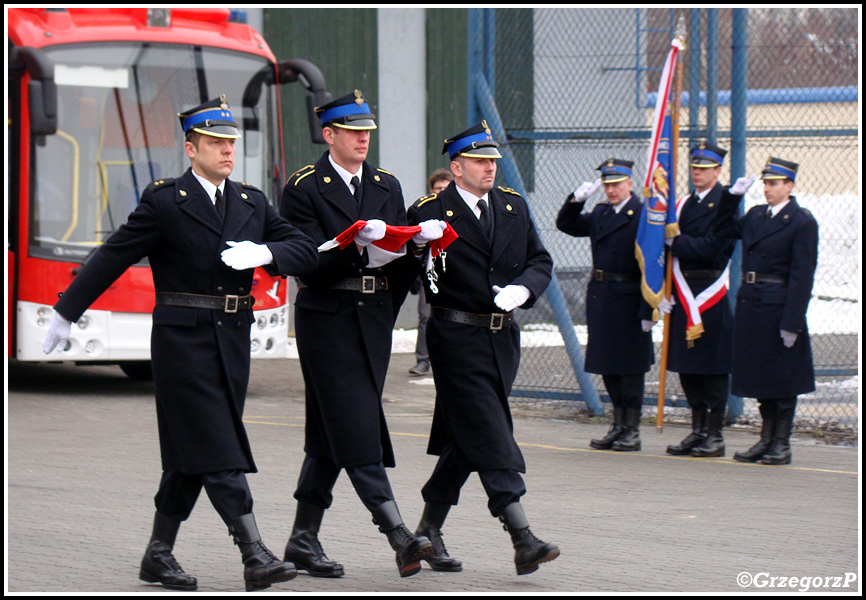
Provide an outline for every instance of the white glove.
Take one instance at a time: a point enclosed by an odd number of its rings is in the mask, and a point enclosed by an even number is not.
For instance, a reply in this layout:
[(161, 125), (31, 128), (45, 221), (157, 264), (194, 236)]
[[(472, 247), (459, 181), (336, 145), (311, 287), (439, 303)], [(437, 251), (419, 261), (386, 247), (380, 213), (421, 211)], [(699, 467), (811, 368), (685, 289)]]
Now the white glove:
[(658, 306), (659, 311), (663, 314), (666, 315), (671, 313), (674, 305), (676, 304), (675, 300), (673, 296), (669, 300), (663, 297)]
[(748, 175), (750, 176), (742, 177), (738, 178), (736, 182), (731, 187), (729, 191), (731, 195), (743, 195), (751, 187), (754, 182), (759, 177), (756, 175)]
[(530, 298), (530, 293), (529, 289), (522, 285), (508, 285), (503, 288), (494, 285), (492, 289), (497, 294), (494, 298), (494, 303), (505, 312), (509, 312), (524, 304)]
[(413, 241), (417, 244), (421, 245), (433, 241), (442, 237), (447, 226), (446, 221), (432, 219), (419, 223), (421, 231), (413, 236)]
[(641, 320), (641, 325), (643, 332), (650, 332), (654, 324), (654, 322), (650, 320)]
[(599, 178), (592, 182), (585, 182), (578, 187), (574, 192), (574, 202), (585, 202), (598, 188), (601, 184), (601, 179)]
[(263, 244), (259, 244), (249, 241), (236, 242), (234, 241), (226, 241), (230, 248), (223, 251), (221, 254), (222, 261), (228, 266), (236, 270), (245, 270), (269, 264), (273, 262), (273, 255), (267, 246)]
[(62, 317), (59, 313), (55, 312), (49, 325), (49, 329), (43, 344), (43, 352), (48, 355), (59, 345), (62, 350), (65, 346), (70, 336), (71, 328), (71, 322)]
[(780, 330), (781, 337), (783, 341), (784, 346), (787, 348), (791, 348), (795, 343), (797, 339), (798, 335), (794, 333), (783, 330)]
[(367, 221), (366, 225), (356, 234), (355, 243), (359, 246), (363, 247), (375, 241), (381, 240), (385, 236), (386, 230), (386, 222), (377, 219)]

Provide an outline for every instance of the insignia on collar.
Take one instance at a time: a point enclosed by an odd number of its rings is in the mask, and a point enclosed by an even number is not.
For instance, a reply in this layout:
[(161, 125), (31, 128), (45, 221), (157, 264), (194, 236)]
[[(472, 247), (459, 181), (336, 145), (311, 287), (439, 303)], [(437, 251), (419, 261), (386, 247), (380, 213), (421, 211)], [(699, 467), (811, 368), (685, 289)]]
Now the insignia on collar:
[(179, 194), (183, 197), (187, 196), (187, 192), (183, 190), (179, 190)]
[(331, 182), (331, 178), (327, 176), (326, 175), (323, 179), (324, 183), (328, 184)]

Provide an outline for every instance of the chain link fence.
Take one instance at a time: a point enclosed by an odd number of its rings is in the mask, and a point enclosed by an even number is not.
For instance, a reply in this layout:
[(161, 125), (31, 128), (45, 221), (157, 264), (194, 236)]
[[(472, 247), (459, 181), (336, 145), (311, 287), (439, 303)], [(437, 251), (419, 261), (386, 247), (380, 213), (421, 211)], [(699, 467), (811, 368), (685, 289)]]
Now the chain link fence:
[[(687, 49), (681, 53), (683, 97), (681, 113), (677, 197), (688, 192), (688, 150), (703, 139), (731, 149), (733, 131), (745, 121), (745, 164), (725, 163), (720, 181), (726, 184), (741, 175), (759, 173), (770, 155), (801, 164), (794, 192), (800, 205), (813, 212), (820, 226), (819, 264), (808, 315), (817, 379), (817, 392), (799, 397), (797, 427), (857, 429), (859, 383), (860, 265), (858, 37), (856, 8), (782, 8), (734, 9), (537, 8), (482, 10), (485, 26), (470, 38), (470, 52), (484, 53), (484, 74), (498, 111), (537, 226), (555, 262), (555, 273), (581, 345), (585, 346), (585, 294), (591, 267), (590, 242), (557, 232), (554, 218), (567, 195), (582, 182), (596, 179), (595, 168), (610, 156), (635, 161), (634, 180), (643, 180), (655, 91), (676, 23), (683, 17), (687, 31)], [(544, 297), (535, 308), (520, 314), (524, 351), (514, 396), (541, 399), (585, 400), (550, 304)], [(684, 420), (688, 410), (677, 376), (666, 377), (666, 417)], [(731, 413), (748, 423), (758, 416), (755, 399), (733, 399)], [(745, 114), (731, 110), (731, 89), (746, 76), (747, 106)], [(645, 405), (655, 406), (659, 378), (658, 363), (647, 376)], [(732, 45), (746, 43), (747, 68), (744, 76), (732, 64)], [(746, 195), (746, 209), (765, 201), (758, 181)], [(746, 18), (748, 40), (734, 39), (736, 18)], [(602, 402), (607, 400), (601, 376), (591, 376)], [(586, 211), (604, 197), (599, 191), (587, 202)], [(661, 324), (654, 327), (654, 339), (662, 341)]]

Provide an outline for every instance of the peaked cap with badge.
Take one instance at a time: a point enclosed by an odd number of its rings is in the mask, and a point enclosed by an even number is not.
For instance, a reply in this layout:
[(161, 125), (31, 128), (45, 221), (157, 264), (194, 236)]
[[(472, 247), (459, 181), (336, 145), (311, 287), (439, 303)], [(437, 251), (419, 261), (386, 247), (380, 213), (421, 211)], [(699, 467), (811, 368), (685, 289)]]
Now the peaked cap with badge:
[(784, 179), (790, 179), (793, 183), (796, 179), (799, 164), (773, 157), (769, 157), (762, 171), (761, 180)]
[(443, 154), (447, 153), (452, 160), (460, 155), (472, 158), (486, 158), (497, 159), (502, 157), (497, 149), (499, 145), (494, 139), (486, 121), (482, 120), (480, 123), (450, 138), (445, 140), (442, 151)]
[(632, 175), (633, 162), (626, 160), (614, 158), (609, 158), (595, 169), (601, 172), (601, 179), (603, 183), (617, 183), (629, 179)]
[(315, 109), (323, 127), (330, 126), (355, 130), (370, 130), (377, 129), (375, 119), (361, 91), (356, 89), (353, 93), (345, 95), (329, 103)]
[(690, 153), (691, 158), (690, 163), (690, 167), (703, 168), (712, 168), (721, 166), (728, 151), (707, 142), (702, 142), (692, 149)]
[(215, 137), (230, 139), (236, 139), (242, 137), (238, 129), (225, 95), (223, 94), (219, 97), (177, 115), (185, 135), (194, 130), (198, 133)]

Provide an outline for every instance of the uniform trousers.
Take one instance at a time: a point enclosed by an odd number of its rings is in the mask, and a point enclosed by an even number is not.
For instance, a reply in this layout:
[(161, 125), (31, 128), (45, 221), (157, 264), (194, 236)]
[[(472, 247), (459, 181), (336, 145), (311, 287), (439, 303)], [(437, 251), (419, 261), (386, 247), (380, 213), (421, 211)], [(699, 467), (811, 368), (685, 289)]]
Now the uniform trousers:
[[(441, 504), (457, 505), (461, 489), (472, 472), (466, 465), (466, 460), (461, 460), (458, 450), (449, 441), (442, 450), (433, 472), (422, 490), (422, 497), (425, 502)], [(478, 475), (488, 496), (488, 507), (493, 517), (498, 517), (506, 506), (519, 501), (526, 492), (524, 481), (519, 472), (508, 469), (495, 469), (493, 470), (479, 470)]]
[(787, 397), (757, 399), (759, 404), (759, 410), (763, 420), (776, 420), (793, 422), (796, 410), (797, 396), (789, 396)]
[(621, 406), (627, 409), (634, 410), (641, 410), (643, 402), (645, 374), (630, 374), (628, 375), (603, 375), (603, 381), (606, 389), (611, 398), (612, 403), (614, 407)]
[(692, 410), (704, 407), (711, 413), (725, 413), (727, 404), (730, 378), (728, 374), (699, 374), (679, 373), (680, 381), (689, 405)]
[(156, 512), (180, 521), (185, 521), (189, 517), (203, 486), (214, 507), (227, 526), (239, 517), (252, 512), (253, 502), (245, 471), (234, 470), (192, 475), (173, 471), (163, 471), (159, 489), (155, 497)]
[[(333, 499), (332, 491), (341, 470), (330, 458), (306, 455), (304, 461), (294, 497), (297, 501), (327, 509), (331, 506)], [(366, 508), (371, 512), (386, 502), (393, 501), (394, 497), (384, 465), (380, 462), (373, 464), (345, 467), (347, 473), (357, 494)]]

